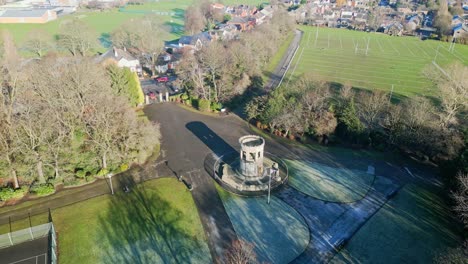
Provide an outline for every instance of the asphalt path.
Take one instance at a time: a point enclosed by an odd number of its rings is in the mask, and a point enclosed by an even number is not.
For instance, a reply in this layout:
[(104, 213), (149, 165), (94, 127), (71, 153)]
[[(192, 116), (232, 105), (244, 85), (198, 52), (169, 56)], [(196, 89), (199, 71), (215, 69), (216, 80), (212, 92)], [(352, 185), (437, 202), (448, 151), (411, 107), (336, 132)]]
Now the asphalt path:
[(268, 83), (264, 86), (267, 91), (277, 88), (281, 81), (281, 80), (286, 73), (290, 65), (295, 53), (299, 46), (300, 40), (302, 39), (303, 33), (302, 31), (296, 29), (294, 38), (290, 44), (287, 51), (283, 56), (280, 62), (275, 69), (273, 73), (271, 73)]

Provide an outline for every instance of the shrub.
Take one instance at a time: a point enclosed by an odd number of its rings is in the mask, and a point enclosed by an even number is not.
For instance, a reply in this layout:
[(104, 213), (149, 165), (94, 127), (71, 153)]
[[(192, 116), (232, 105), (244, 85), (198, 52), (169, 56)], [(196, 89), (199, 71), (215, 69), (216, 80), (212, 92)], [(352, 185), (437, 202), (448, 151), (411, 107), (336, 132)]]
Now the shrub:
[(55, 192), (55, 189), (53, 185), (49, 183), (45, 184), (34, 185), (31, 189), (30, 192), (35, 194), (39, 196), (44, 196), (49, 195)]
[(210, 107), (212, 111), (220, 111), (222, 107), (222, 104), (221, 103), (213, 102), (212, 102)]
[(125, 163), (121, 165), (120, 166), (120, 172), (122, 172), (128, 170), (129, 166), (129, 165)]
[(95, 177), (93, 175), (89, 175), (85, 177), (86, 182), (91, 182), (95, 180)]
[(24, 196), (28, 189), (26, 186), (24, 186), (19, 189), (15, 190), (11, 188), (7, 187), (3, 188), (0, 189), (0, 200), (3, 201), (10, 200), (8, 199), (20, 198)]
[(76, 171), (76, 177), (79, 178), (85, 178), (86, 174), (86, 171), (84, 170), (80, 170)]
[(209, 112), (210, 110), (210, 106), (211, 104), (209, 100), (204, 99), (200, 99), (198, 102), (198, 110), (202, 111), (203, 112)]
[(97, 174), (98, 177), (102, 177), (106, 176), (109, 172), (107, 169), (101, 169)]

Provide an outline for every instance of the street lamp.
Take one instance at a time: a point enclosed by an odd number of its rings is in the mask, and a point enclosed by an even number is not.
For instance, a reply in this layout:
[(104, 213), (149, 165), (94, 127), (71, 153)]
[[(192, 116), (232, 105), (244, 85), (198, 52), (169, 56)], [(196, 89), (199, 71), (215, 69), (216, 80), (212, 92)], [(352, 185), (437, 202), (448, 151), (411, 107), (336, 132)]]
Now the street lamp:
[(112, 178), (113, 174), (111, 173), (107, 174), (106, 176), (109, 180), (110, 182), (111, 194), (114, 195), (113, 185), (112, 182)]
[(278, 173), (279, 168), (277, 163), (274, 163), (270, 169), (269, 167), (269, 177), (268, 194), (268, 198), (267, 203), (270, 204), (271, 188), (271, 181), (272, 175), (277, 176), (277, 171)]

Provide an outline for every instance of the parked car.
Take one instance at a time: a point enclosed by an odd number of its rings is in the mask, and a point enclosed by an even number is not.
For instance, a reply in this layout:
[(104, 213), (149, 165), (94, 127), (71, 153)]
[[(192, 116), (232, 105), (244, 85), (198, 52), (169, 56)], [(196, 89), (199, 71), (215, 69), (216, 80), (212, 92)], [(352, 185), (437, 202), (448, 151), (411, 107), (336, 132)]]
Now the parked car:
[(157, 78), (156, 77), (156, 81), (160, 83), (163, 82), (168, 82), (169, 80), (170, 79), (166, 76), (162, 76)]
[(150, 92), (149, 94), (148, 92), (148, 96), (149, 96), (151, 100), (156, 100), (156, 94), (154, 92)]
[(170, 75), (174, 75), (175, 73), (174, 69), (168, 69), (166, 72), (166, 74)]

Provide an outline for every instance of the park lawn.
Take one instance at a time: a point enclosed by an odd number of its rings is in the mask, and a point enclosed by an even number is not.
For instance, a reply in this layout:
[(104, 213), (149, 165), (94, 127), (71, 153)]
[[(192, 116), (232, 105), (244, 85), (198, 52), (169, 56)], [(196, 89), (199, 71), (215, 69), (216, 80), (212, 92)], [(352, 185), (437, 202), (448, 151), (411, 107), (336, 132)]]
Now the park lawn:
[(371, 187), (374, 180), (374, 175), (369, 174), (364, 170), (351, 169), (343, 167), (331, 167), (316, 162), (293, 160), (286, 160), (289, 172), (289, 185), (294, 188), (314, 198), (330, 202), (348, 203), (357, 201), (363, 198)]
[[(172, 178), (163, 178), (149, 181), (132, 188), (131, 192), (127, 194), (118, 191), (115, 196), (107, 195), (94, 198), (68, 206), (52, 210), (53, 221), (58, 233), (60, 263), (175, 263), (211, 263), (211, 257), (196, 207), (190, 193), (182, 183)], [(12, 224), (13, 231), (28, 227), (30, 222), (27, 218)], [(48, 214), (42, 214), (31, 218), (33, 225), (46, 223)], [(9, 225), (2, 225), (0, 229), (0, 233), (9, 232)]]
[(457, 230), (457, 225), (453, 224), (455, 220), (451, 218), (451, 211), (444, 201), (433, 187), (410, 184), (402, 188), (395, 197), (386, 204), (352, 237), (343, 250), (336, 255), (330, 263), (432, 263), (433, 256), (450, 247), (456, 247), (461, 243), (458, 234), (462, 234), (462, 230)]
[(256, 253), (259, 263), (270, 263), (274, 264), (289, 263), (304, 251), (309, 242), (309, 230), (304, 220), (300, 214), (291, 207), (278, 198), (272, 196), (270, 205), (267, 204), (267, 197), (249, 197), (251, 198), (237, 196), (226, 191), (217, 185), (218, 192), (226, 209), (228, 215), (239, 238), (252, 244)]
[[(311, 74), (329, 81), (340, 83), (349, 83), (357, 88), (382, 90), (388, 92), (392, 90), (392, 84), (394, 90), (393, 94), (397, 97), (405, 97), (418, 95), (437, 96), (437, 91), (423, 73), (426, 67), (430, 66), (434, 58), (439, 65), (444, 66), (457, 61), (468, 65), (468, 45), (456, 45), (454, 53), (448, 52), (449, 43), (430, 40), (423, 41), (415, 37), (394, 37), (378, 33), (370, 33), (340, 29), (299, 26), (304, 32), (299, 49), (286, 76), (294, 79), (304, 73)], [(368, 56), (366, 54), (367, 45), (369, 45)]]

